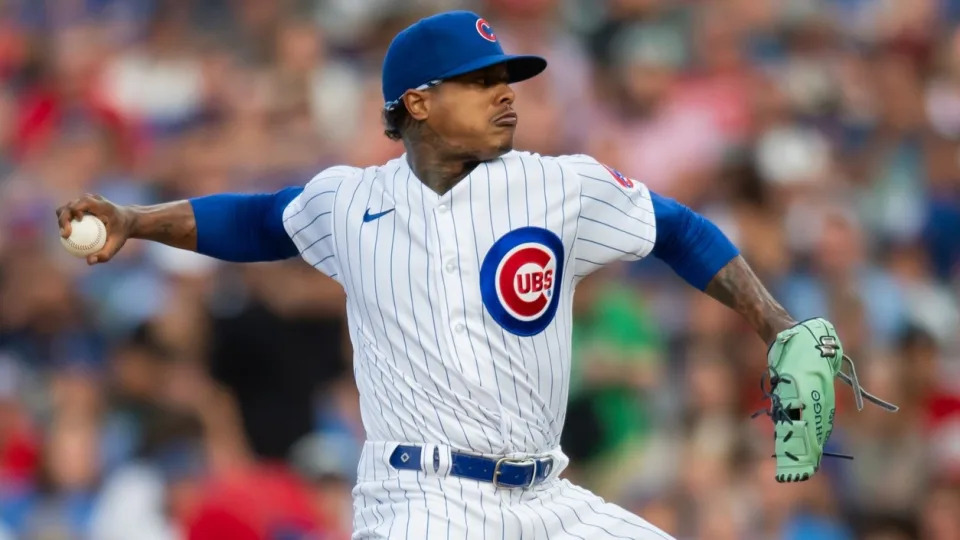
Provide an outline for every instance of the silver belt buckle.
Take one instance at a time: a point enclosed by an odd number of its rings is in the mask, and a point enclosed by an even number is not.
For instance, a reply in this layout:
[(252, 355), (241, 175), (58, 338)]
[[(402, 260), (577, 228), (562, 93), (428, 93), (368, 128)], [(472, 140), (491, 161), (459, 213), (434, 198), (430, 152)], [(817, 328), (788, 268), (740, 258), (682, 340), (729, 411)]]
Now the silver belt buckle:
[[(517, 459), (504, 457), (497, 460), (494, 470), (492, 482), (495, 488), (500, 488), (502, 487), (510, 489), (517, 488), (528, 489), (532, 487), (536, 481), (538, 460), (534, 458)], [(525, 486), (505, 486), (499, 483), (499, 478), (501, 471), (501, 466), (505, 463), (522, 466), (531, 465), (533, 466), (533, 473), (529, 484)]]

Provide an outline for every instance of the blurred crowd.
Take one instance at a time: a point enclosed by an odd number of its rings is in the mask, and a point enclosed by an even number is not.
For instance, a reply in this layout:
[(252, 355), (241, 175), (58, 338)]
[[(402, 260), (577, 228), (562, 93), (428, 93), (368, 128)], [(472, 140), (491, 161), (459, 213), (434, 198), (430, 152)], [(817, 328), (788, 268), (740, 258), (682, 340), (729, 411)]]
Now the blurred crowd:
[(349, 539), (351, 492), (362, 435), (341, 291), (335, 283), (297, 261), (240, 266), (132, 240), (110, 264), (89, 268), (59, 247), (53, 209), (88, 191), (122, 204), (148, 204), (210, 193), (267, 191), (304, 183), (320, 169), (334, 164), (371, 165), (399, 156), (403, 147), (382, 135), (379, 69), (389, 39), (413, 20), (441, 9), (470, 8), (484, 14), (509, 52), (540, 53), (551, 62), (545, 75), (515, 86), (520, 121), (515, 146), (545, 154), (588, 153), (709, 216), (736, 242), (761, 278), (797, 319), (823, 315), (834, 322), (866, 388), (902, 407), (895, 415), (869, 406), (858, 413), (848, 387), (838, 385), (837, 425), (829, 449), (855, 455), (855, 461), (827, 460), (814, 480), (793, 486), (775, 483), (771, 422), (749, 416), (764, 405), (760, 385), (766, 347), (735, 314), (686, 285), (655, 260), (607, 268), (578, 286), (575, 303), (574, 374), (563, 446), (574, 461), (566, 476), (684, 539), (955, 540), (960, 532), (960, 0), (0, 0), (0, 539)]

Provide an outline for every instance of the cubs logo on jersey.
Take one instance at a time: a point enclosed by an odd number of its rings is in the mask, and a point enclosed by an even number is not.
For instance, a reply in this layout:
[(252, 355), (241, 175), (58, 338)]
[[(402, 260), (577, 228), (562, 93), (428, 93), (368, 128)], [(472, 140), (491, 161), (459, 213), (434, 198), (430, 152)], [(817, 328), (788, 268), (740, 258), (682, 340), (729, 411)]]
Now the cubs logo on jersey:
[(495, 242), (485, 257), (481, 267), (480, 277), (481, 293), (484, 305), (494, 320), (511, 333), (522, 336), (531, 336), (542, 332), (554, 318), (559, 300), (559, 292), (562, 281), (563, 244), (557, 235), (546, 229), (535, 227), (526, 227), (511, 231)]
[(476, 24), (476, 28), (479, 34), (485, 39), (491, 42), (496, 42), (497, 38), (493, 31), (492, 27), (490, 25), (485, 19), (482, 18), (477, 20)]

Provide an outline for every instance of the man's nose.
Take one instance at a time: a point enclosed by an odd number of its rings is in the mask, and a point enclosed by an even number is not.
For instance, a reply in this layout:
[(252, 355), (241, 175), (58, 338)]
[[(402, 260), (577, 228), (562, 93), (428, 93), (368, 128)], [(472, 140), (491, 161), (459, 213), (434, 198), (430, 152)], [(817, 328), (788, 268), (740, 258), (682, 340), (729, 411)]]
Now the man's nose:
[(500, 91), (498, 95), (497, 103), (501, 105), (505, 104), (512, 105), (515, 100), (515, 93), (508, 83), (502, 83)]

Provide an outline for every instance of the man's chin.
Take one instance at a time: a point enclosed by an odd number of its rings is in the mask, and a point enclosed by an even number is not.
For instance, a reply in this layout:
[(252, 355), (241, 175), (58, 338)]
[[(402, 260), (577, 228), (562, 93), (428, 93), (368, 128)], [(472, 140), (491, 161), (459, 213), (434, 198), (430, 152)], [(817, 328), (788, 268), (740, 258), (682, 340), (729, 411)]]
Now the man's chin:
[(488, 159), (494, 159), (498, 158), (507, 153), (513, 150), (514, 144), (513, 135), (503, 141), (498, 145), (497, 145), (493, 151), (494, 155)]
[(482, 150), (475, 153), (474, 156), (478, 161), (488, 161), (496, 159), (513, 150), (514, 146), (514, 140), (512, 132), (509, 137), (503, 137), (497, 141), (491, 141), (491, 144)]

